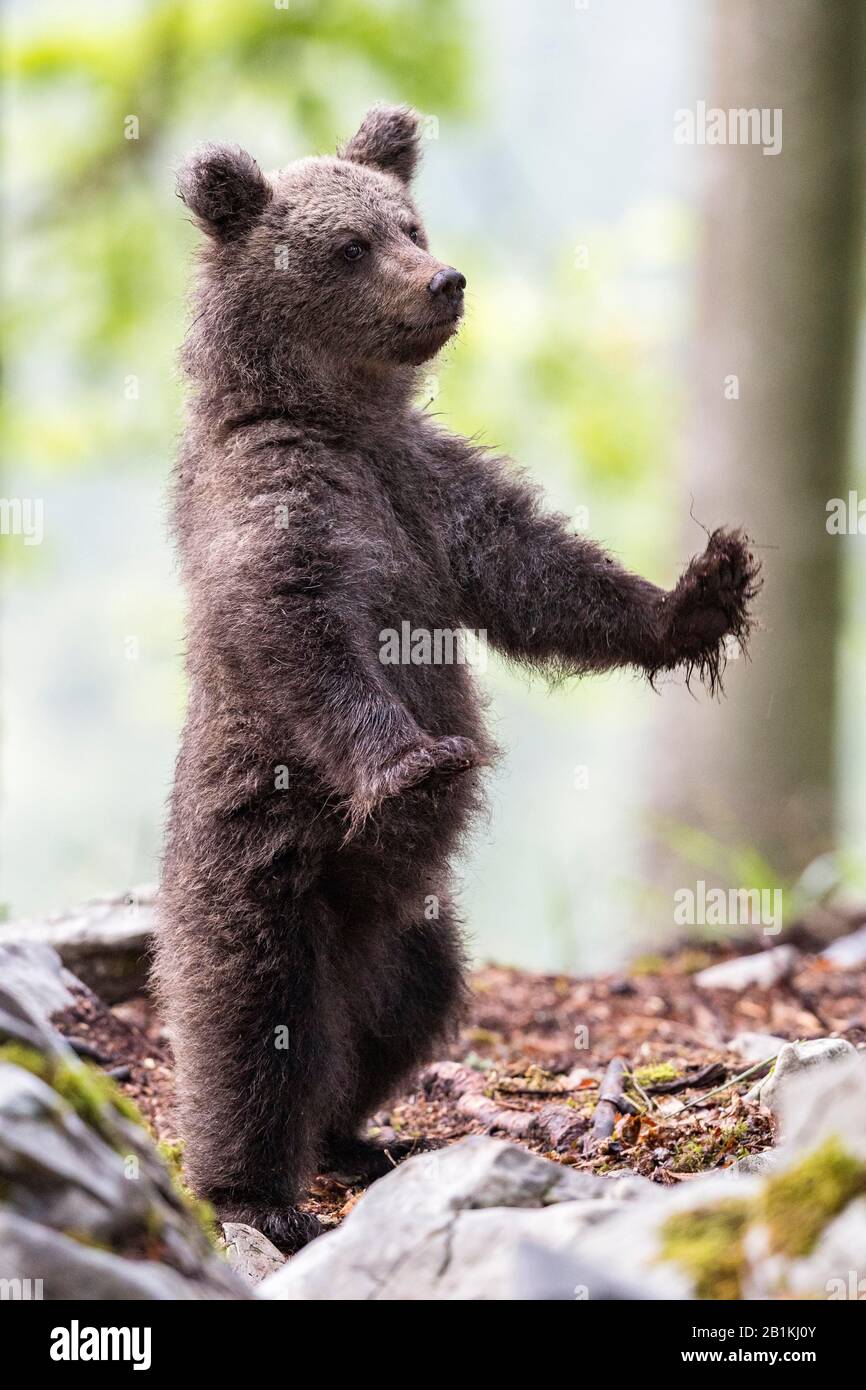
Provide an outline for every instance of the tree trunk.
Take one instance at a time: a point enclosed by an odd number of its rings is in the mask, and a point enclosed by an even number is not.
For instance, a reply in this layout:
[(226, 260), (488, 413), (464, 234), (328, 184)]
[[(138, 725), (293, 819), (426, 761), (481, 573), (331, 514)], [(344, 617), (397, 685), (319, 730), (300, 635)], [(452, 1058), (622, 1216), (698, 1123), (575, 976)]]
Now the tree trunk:
[[(833, 843), (837, 665), (842, 609), (841, 576), (847, 540), (826, 531), (828, 500), (847, 497), (849, 430), (859, 301), (863, 176), (866, 10), (862, 0), (718, 0), (708, 107), (782, 109), (782, 152), (771, 156), (754, 144), (709, 145), (692, 153), (706, 168), (704, 241), (700, 261), (687, 489), (694, 494), (694, 516), (705, 525), (742, 524), (759, 545), (766, 575), (750, 662), (731, 662), (722, 706), (671, 688), (664, 693), (664, 764), (659, 778), (661, 810), (679, 822), (706, 829), (723, 841), (755, 846), (781, 874), (790, 874)], [(691, 552), (702, 547), (702, 534), (690, 523), (686, 542)]]

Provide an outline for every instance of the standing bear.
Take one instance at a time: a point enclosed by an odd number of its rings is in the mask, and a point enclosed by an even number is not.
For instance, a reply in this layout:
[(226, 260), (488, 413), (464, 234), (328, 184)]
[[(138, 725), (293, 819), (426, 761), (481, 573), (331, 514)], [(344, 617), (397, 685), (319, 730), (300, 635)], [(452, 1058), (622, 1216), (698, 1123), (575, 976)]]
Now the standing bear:
[(176, 1057), (179, 1126), (190, 1187), (212, 1202), (221, 1218), (252, 1223), (286, 1251), (316, 1235), (319, 1223), (296, 1205), (315, 1171), (348, 1171), (369, 1179), (388, 1169), (388, 1155), (361, 1137), (366, 1121), (449, 1033), (464, 1001), (462, 940), (449, 889), (449, 866), (479, 799), (479, 769), (494, 756), (467, 661), (383, 659), (384, 632), (479, 633), (506, 657), (558, 675), (634, 667), (650, 676), (680, 667), (716, 686), (727, 640), (747, 638), (758, 570), (742, 533), (718, 530), (670, 592), (634, 575), (552, 513), (511, 463), (445, 431), (414, 404), (418, 371), (454, 335), (463, 314), (464, 275), (433, 255), (409, 189), (418, 158), (419, 120), (409, 109), (379, 107), (335, 157), (305, 158), (268, 177), (241, 149), (210, 145), (191, 158), (180, 173), (179, 193), (205, 237), (183, 363), (194, 387), (176, 473), (176, 526), (188, 599), (189, 708), (177, 765), (164, 866), (156, 979)]

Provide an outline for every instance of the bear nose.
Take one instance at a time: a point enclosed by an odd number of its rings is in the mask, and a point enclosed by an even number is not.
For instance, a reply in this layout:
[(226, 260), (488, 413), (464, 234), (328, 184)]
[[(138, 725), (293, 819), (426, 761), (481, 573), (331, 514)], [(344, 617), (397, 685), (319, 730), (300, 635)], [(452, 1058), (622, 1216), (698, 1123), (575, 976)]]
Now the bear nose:
[(435, 298), (444, 298), (456, 303), (461, 299), (466, 283), (465, 276), (453, 267), (447, 267), (437, 271), (428, 284), (428, 292)]

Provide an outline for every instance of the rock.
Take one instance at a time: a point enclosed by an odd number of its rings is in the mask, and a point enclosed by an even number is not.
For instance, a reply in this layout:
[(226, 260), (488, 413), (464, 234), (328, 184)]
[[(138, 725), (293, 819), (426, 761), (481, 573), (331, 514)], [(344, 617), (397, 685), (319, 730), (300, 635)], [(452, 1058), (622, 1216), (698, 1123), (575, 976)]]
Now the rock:
[(0, 1016), (0, 1041), (17, 1041), (48, 1055), (58, 1055), (74, 1061), (75, 1051), (55, 1026), (54, 1019), (61, 1014), (68, 1016), (84, 1007), (93, 1017), (108, 1014), (107, 1006), (79, 979), (66, 968), (53, 948), (44, 943), (23, 941), (0, 945)]
[(0, 1062), (0, 1278), (42, 1277), (45, 1298), (157, 1298), (220, 1299), (246, 1297), (245, 1287), (212, 1248), (195, 1214), (179, 1196), (157, 1152), (141, 1127), (117, 1111), (91, 1071), (75, 1058), (50, 1061), (45, 1069), (55, 1086), (21, 1065)]
[[(780, 1130), (786, 1149), (793, 1153), (805, 1151), (835, 1136), (841, 1136), (851, 1150), (866, 1161), (866, 1059), (847, 1044), (845, 1050), (837, 1054), (832, 1064), (817, 1071), (805, 1070), (787, 1076), (779, 1095)], [(810, 1044), (798, 1044), (802, 1048)]]
[(78, 1301), (223, 1299), (249, 1296), (216, 1288), (208, 1291), (166, 1264), (127, 1258), (82, 1244), (80, 1240), (26, 1219), (0, 1206), (0, 1279), (11, 1281), (30, 1281), (39, 1288), (39, 1297), (49, 1300)]
[[(699, 1297), (754, 1299), (853, 1297), (851, 1286), (866, 1268), (866, 1199), (855, 1197), (819, 1231), (815, 1247), (805, 1255), (786, 1252), (770, 1234), (764, 1201), (771, 1183), (777, 1186), (805, 1156), (779, 1153), (768, 1173), (727, 1176), (701, 1176), (681, 1188), (669, 1190), (663, 1197), (633, 1204), (624, 1212), (582, 1233), (579, 1255), (587, 1274), (589, 1298), (600, 1296), (592, 1281), (592, 1271), (597, 1271), (600, 1287), (638, 1286), (643, 1297), (688, 1299)], [(798, 1212), (812, 1212), (802, 1191), (803, 1178), (794, 1174), (791, 1198)], [(821, 1167), (826, 1160), (817, 1146), (805, 1158)]]
[(861, 1198), (851, 1202), (825, 1226), (813, 1250), (796, 1259), (772, 1249), (767, 1228), (758, 1225), (749, 1234), (745, 1243), (749, 1264), (744, 1283), (744, 1296), (750, 1299), (797, 1298), (856, 1298), (866, 1291), (866, 1279), (860, 1286), (860, 1277), (866, 1257), (866, 1199)]
[[(493, 1208), (456, 1212), (448, 1229), (413, 1251), (411, 1264), (394, 1274), (374, 1295), (377, 1299), (472, 1301), (507, 1301), (550, 1296), (552, 1276), (556, 1279), (559, 1299), (574, 1298), (574, 1289), (581, 1273), (587, 1274), (586, 1266), (571, 1264), (586, 1232), (622, 1210), (618, 1202), (605, 1200), (570, 1201), (542, 1209)], [(536, 1249), (535, 1263), (527, 1268), (526, 1246)], [(562, 1287), (563, 1263), (567, 1269), (567, 1283)]]
[(758, 1102), (772, 1111), (778, 1111), (780, 1090), (790, 1078), (800, 1073), (816, 1068), (822, 1068), (846, 1057), (857, 1056), (851, 1043), (843, 1039), (823, 1038), (796, 1043), (786, 1043), (779, 1052), (773, 1070), (754, 1085), (744, 1098), (748, 1101)]
[(4, 1199), (28, 1216), (35, 1213), (38, 1193), (39, 1213), (45, 1224), (87, 1230), (98, 1243), (110, 1237), (115, 1209), (125, 1205), (132, 1223), (140, 1222), (145, 1214), (143, 1188), (126, 1180), (123, 1166), (101, 1136), (45, 1082), (21, 1066), (0, 1064), (0, 1168), (3, 1182), (14, 1186)]
[(228, 1262), (235, 1271), (250, 1284), (257, 1285), (267, 1276), (282, 1268), (287, 1258), (259, 1231), (251, 1226), (240, 1223), (226, 1223), (223, 1228)]
[(401, 1137), (397, 1130), (390, 1125), (371, 1125), (366, 1132), (367, 1139), (375, 1142), (381, 1147), (386, 1149), (400, 1143)]
[(513, 1275), (510, 1280), (509, 1299), (523, 1301), (586, 1301), (632, 1301), (644, 1299), (645, 1295), (636, 1283), (610, 1276), (596, 1267), (589, 1265), (577, 1251), (554, 1250), (529, 1240), (518, 1243), (515, 1253)]
[(806, 1297), (816, 1295), (832, 1300), (849, 1299), (863, 1299), (866, 1295), (866, 1197), (852, 1202), (828, 1224), (811, 1254), (791, 1263), (786, 1271), (785, 1286), (796, 1296)]
[(50, 1025), (50, 1015), (90, 991), (65, 969), (56, 953), (42, 942), (20, 942), (0, 947), (0, 1265), (0, 1278), (11, 1280), (42, 1279), (42, 1297), (50, 1299), (228, 1299), (252, 1297), (248, 1289), (212, 1247), (193, 1204), (181, 1196), (154, 1145), (119, 1093), (101, 1073), (80, 1061)]
[(747, 1155), (731, 1164), (724, 1170), (726, 1174), (732, 1176), (755, 1175), (764, 1176), (778, 1167), (778, 1150), (771, 1149), (760, 1153)]
[(747, 1064), (757, 1063), (775, 1057), (786, 1043), (785, 1039), (768, 1033), (745, 1031), (738, 1034), (728, 1042), (727, 1047)]
[(725, 1174), (700, 1175), (682, 1186), (655, 1189), (654, 1194), (614, 1215), (611, 1220), (585, 1233), (580, 1245), (580, 1255), (589, 1274), (588, 1296), (591, 1301), (597, 1297), (596, 1288), (610, 1285), (638, 1287), (644, 1298), (683, 1300), (697, 1297), (696, 1281), (692, 1273), (679, 1262), (668, 1257), (668, 1223), (679, 1217), (688, 1229), (696, 1225), (693, 1215), (715, 1209), (719, 1205), (746, 1201), (760, 1190), (760, 1178), (741, 1174), (734, 1182)]
[(510, 1144), (485, 1137), (473, 1137), (445, 1149), (412, 1157), (371, 1187), (337, 1231), (322, 1236), (259, 1286), (260, 1296), (271, 1299), (401, 1300), (454, 1299), (506, 1299), (516, 1297), (517, 1287), (526, 1288), (525, 1247), (527, 1243), (555, 1253), (573, 1253), (583, 1232), (622, 1211), (636, 1192), (645, 1192), (651, 1184), (618, 1182), (575, 1171)]
[(140, 888), (121, 895), (94, 900), (75, 910), (39, 919), (21, 919), (8, 922), (3, 927), (3, 941), (49, 945), (58, 953), (63, 963), (109, 1004), (122, 1001), (141, 991), (147, 982), (149, 949), (155, 926), (155, 888)]
[(764, 951), (720, 962), (701, 971), (694, 978), (700, 988), (742, 990), (753, 987), (770, 988), (792, 973), (798, 959), (798, 953), (792, 945), (783, 944)]
[(0, 946), (0, 1006), (10, 1018), (16, 1018), (38, 1033), (42, 1044), (62, 1043), (50, 1022), (52, 1015), (74, 1004), (79, 993), (89, 992), (64, 966), (58, 954), (47, 944), (36, 942), (6, 942), (4, 938)]
[(839, 969), (854, 969), (866, 963), (866, 923), (856, 930), (836, 940), (824, 950), (819, 958), (830, 963)]

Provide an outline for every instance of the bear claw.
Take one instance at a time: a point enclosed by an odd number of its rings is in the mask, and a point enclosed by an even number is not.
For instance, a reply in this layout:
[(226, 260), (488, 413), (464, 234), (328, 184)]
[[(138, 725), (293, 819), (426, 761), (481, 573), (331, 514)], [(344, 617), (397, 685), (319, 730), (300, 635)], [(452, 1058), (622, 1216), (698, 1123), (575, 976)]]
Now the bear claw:
[(473, 740), (460, 736), (444, 736), (411, 748), (372, 777), (362, 791), (352, 798), (350, 809), (353, 830), (359, 828), (383, 801), (396, 797), (435, 778), (449, 778), (460, 775), (483, 764), (483, 759)]
[(663, 629), (661, 634), (662, 668), (685, 665), (688, 681), (695, 670), (712, 693), (720, 689), (728, 639), (734, 637), (743, 651), (755, 622), (749, 608), (761, 586), (760, 567), (743, 532), (719, 529), (711, 534), (704, 553), (691, 561), (662, 608)]

